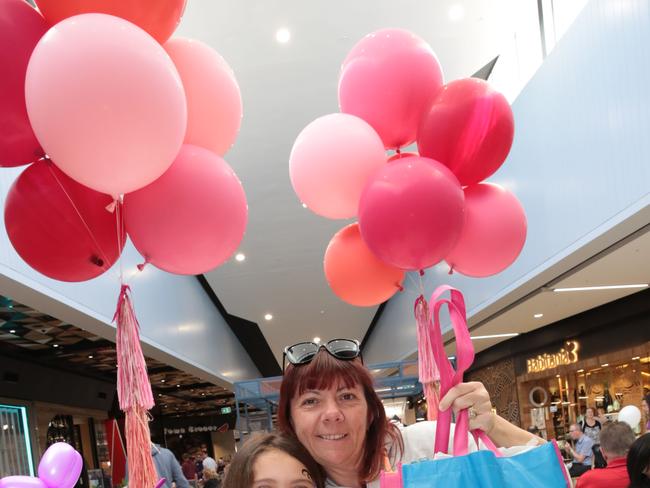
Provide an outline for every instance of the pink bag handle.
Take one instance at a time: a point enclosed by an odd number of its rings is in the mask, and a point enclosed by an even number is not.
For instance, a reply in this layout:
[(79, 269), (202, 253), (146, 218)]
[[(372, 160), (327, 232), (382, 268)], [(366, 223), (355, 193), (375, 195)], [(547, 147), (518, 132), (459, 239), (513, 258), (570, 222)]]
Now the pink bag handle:
[[(442, 285), (436, 289), (432, 295), (430, 302), (433, 306), (431, 312), (433, 320), (429, 319), (430, 342), (433, 349), (433, 354), (440, 373), (440, 398), (444, 397), (450, 389), (463, 381), (463, 376), (472, 364), (474, 360), (474, 350), (466, 320), (466, 309), (463, 295), (459, 290), (447, 285)], [(439, 316), (443, 305), (447, 305), (456, 339), (456, 369), (455, 371), (445, 353)], [(466, 455), (468, 451), (469, 423), (469, 410), (460, 410), (456, 422), (453, 444), (453, 454), (457, 456)], [(448, 453), (452, 414), (451, 409), (439, 412), (435, 438), (434, 453)], [(471, 432), (477, 443), (480, 438), (486, 447), (498, 456), (502, 455), (496, 446), (482, 430), (478, 429)], [(450, 292), (450, 299), (441, 299), (440, 295), (448, 291)]]

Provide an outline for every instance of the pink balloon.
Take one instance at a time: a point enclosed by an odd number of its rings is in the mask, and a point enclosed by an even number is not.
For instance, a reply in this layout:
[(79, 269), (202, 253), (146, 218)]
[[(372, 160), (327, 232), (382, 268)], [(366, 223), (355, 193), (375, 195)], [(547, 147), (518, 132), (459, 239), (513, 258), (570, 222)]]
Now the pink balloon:
[(235, 173), (222, 158), (203, 148), (190, 145), (183, 145), (176, 160), (165, 174), (153, 183), (142, 189), (124, 196), (124, 204), (126, 229), (135, 246), (147, 261), (166, 271), (179, 274), (200, 274), (213, 269), (228, 259), (238, 247), (244, 235), (248, 212), (245, 194), (240, 182)]
[(327, 218), (337, 219), (354, 217), (357, 213), (360, 196), (369, 177), (386, 163), (386, 156), (382, 142), (372, 127), (361, 119), (352, 115), (335, 113), (323, 116), (310, 123), (297, 137), (290, 155), (290, 174), (292, 185), (300, 200), (316, 213)]
[(453, 270), (465, 275), (475, 277), (485, 277), (499, 273), (511, 265), (520, 253), (526, 240), (527, 224), (524, 210), (517, 198), (512, 193), (497, 185), (486, 182), (465, 188), (466, 219), (459, 239), (455, 247), (445, 259)]
[(79, 479), (82, 467), (82, 459), (80, 454), (69, 444), (62, 442), (57, 442), (48, 448), (41, 459), (38, 468), (38, 473), (40, 480), (44, 482), (49, 488), (73, 488)]
[(426, 113), (443, 82), (442, 70), (436, 56), (430, 46), (422, 39), (407, 31), (399, 29), (384, 29), (367, 35), (355, 45), (346, 58), (342, 66), (338, 90), (339, 104), (342, 112), (355, 115), (367, 121), (379, 134), (386, 148), (392, 149), (406, 146), (416, 139), (421, 118)]
[(0, 488), (48, 488), (46, 484), (38, 478), (29, 476), (8, 476), (0, 479)]
[(48, 28), (45, 19), (33, 8), (22, 0), (1, 0), (0, 5), (0, 66), (2, 70), (0, 81), (0, 167), (18, 166), (32, 162), (43, 156), (44, 152), (34, 134), (27, 115), (24, 92), (25, 76), (28, 62), (34, 48)]
[(224, 59), (214, 49), (199, 41), (182, 38), (173, 38), (163, 45), (179, 72), (187, 99), (188, 118), (184, 144), (191, 144), (206, 148), (219, 155), (223, 156), (234, 143), (240, 128), (242, 116), (242, 104), (240, 90), (233, 71)]
[(364, 189), (359, 206), (359, 224), (363, 239), (374, 254), (386, 263), (402, 269), (419, 270), (427, 268), (437, 263), (449, 253), (458, 240), (464, 220), (464, 198), (462, 189), (454, 175), (443, 165), (436, 161), (420, 157), (410, 157), (393, 161), (374, 174)]
[(454, 81), (446, 85), (436, 98), (428, 113), (424, 116), (418, 135), (418, 148), (421, 155), (440, 161), (451, 169), (464, 186), (480, 182), (496, 172), (505, 160), (510, 150), (514, 135), (514, 121), (511, 107), (503, 95), (490, 87), (488, 83), (480, 79), (469, 78)]
[(52, 27), (37, 45), (28, 65), (25, 88), (28, 114), (37, 137), (48, 154), (67, 175), (90, 188), (115, 196), (138, 189), (158, 178), (171, 165), (182, 143), (186, 126), (186, 104), (181, 80), (172, 61), (161, 46), (148, 34), (126, 20), (103, 14), (84, 14), (66, 19)]

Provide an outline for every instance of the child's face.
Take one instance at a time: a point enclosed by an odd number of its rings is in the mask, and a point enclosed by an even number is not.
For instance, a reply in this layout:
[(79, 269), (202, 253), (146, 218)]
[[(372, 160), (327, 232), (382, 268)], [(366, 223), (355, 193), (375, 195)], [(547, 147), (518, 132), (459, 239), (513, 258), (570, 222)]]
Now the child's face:
[(253, 488), (313, 488), (314, 484), (307, 470), (303, 464), (293, 457), (280, 450), (274, 449), (262, 453), (258, 456), (254, 464), (254, 479)]

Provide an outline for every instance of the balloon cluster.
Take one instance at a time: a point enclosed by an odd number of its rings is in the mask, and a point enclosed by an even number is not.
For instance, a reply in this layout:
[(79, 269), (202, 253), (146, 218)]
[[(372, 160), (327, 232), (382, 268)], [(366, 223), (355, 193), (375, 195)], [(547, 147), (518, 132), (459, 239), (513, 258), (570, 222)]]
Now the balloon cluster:
[(24, 476), (10, 476), (0, 479), (0, 488), (73, 488), (76, 484), (79, 478), (82, 468), (82, 457), (73, 447), (66, 443), (60, 442), (51, 445), (46, 451), (42, 457), (38, 467), (38, 477)]
[(111, 267), (121, 255), (127, 233), (146, 261), (166, 271), (182, 274), (199, 274), (219, 266), (234, 253), (243, 238), (248, 212), (245, 194), (239, 179), (222, 157), (235, 141), (241, 124), (242, 108), (240, 91), (232, 69), (218, 53), (199, 41), (181, 38), (168, 39), (180, 21), (187, 0), (37, 0), (38, 11), (22, 0), (0, 0), (0, 62), (4, 70), (0, 82), (0, 166), (10, 167), (33, 163), (17, 178), (6, 199), (5, 222), (9, 237), (18, 254), (37, 271), (61, 281), (82, 281), (96, 277)]
[[(426, 269), (445, 259), (452, 269), (468, 276), (483, 277), (501, 272), (517, 258), (525, 242), (526, 218), (522, 207), (514, 195), (497, 185), (482, 182), (499, 168), (507, 156), (513, 141), (514, 123), (511, 109), (504, 96), (479, 79), (462, 79), (443, 84), (442, 70), (432, 49), (425, 41), (410, 32), (397, 29), (386, 29), (369, 34), (355, 45), (343, 62), (338, 87), (340, 113), (323, 116), (310, 123), (297, 137), (290, 156), (290, 176), (293, 187), (303, 204), (319, 215), (333, 219), (358, 217), (358, 222), (345, 227), (332, 238), (325, 254), (324, 269), (330, 287), (343, 301), (360, 306), (374, 305), (389, 299), (401, 286), (405, 271)], [(417, 141), (418, 153), (403, 153), (402, 149)], [(390, 157), (386, 150), (396, 151)]]

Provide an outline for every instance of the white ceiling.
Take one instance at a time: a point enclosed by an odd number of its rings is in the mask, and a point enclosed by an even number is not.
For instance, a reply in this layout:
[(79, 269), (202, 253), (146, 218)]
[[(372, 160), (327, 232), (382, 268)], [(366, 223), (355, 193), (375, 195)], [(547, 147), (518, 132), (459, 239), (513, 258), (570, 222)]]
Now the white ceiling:
[[(605, 285), (616, 285), (650, 283), (650, 230), (644, 229), (622, 243), (614, 246), (578, 268), (555, 281), (550, 286), (539, 290), (510, 308), (472, 328), (472, 335), (488, 335), (510, 333), (525, 333), (642, 290), (643, 289), (623, 289), (565, 292), (561, 293), (553, 292), (551, 288), (583, 287)], [(474, 344), (477, 353), (509, 338), (475, 339)], [(455, 351), (455, 344), (451, 343), (447, 347), (447, 351), (452, 355)], [(534, 318), (534, 314), (544, 313), (542, 318)]]
[[(240, 251), (247, 256), (243, 263), (232, 261), (205, 276), (229, 313), (257, 322), (279, 360), (283, 346), (317, 336), (326, 339), (342, 336), (362, 339), (377, 309), (353, 307), (342, 302), (329, 291), (322, 272), (323, 254), (330, 237), (347, 222), (325, 220), (303, 208), (291, 188), (288, 172), (288, 158), (293, 141), (303, 127), (318, 116), (337, 111), (337, 83), (340, 64), (355, 42), (371, 31), (387, 27), (406, 28), (418, 34), (430, 43), (439, 57), (447, 81), (472, 74), (496, 56), (508, 52), (512, 54), (513, 40), (524, 31), (534, 42), (539, 40), (536, 2), (532, 0), (434, 0), (333, 0), (323, 1), (286, 0), (227, 1), (190, 0), (177, 35), (200, 39), (220, 52), (234, 69), (242, 91), (244, 116), (241, 132), (234, 147), (225, 157), (241, 178), (249, 201), (249, 224)], [(276, 43), (275, 34), (280, 27), (290, 30), (291, 40), (285, 44)], [(511, 81), (522, 73), (521, 66), (510, 66), (512, 75), (501, 74), (502, 82)], [(268, 322), (263, 318), (266, 313), (273, 313), (273, 320)]]

